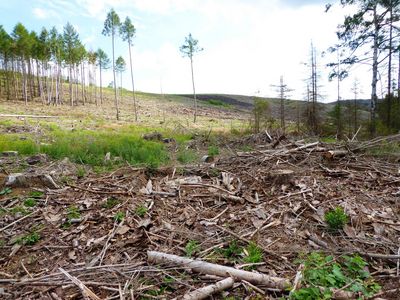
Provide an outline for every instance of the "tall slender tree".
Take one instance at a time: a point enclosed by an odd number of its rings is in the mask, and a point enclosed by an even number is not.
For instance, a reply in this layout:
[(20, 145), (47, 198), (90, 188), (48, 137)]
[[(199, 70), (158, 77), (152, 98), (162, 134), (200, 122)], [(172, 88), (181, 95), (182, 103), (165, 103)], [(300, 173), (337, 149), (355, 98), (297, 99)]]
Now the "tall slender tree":
[(128, 43), (129, 54), (130, 62), (130, 68), (132, 87), (132, 93), (134, 108), (135, 117), (135, 121), (139, 120), (138, 119), (137, 105), (136, 102), (135, 89), (133, 73), (133, 67), (131, 50), (131, 46), (133, 46), (133, 39), (135, 35), (136, 31), (136, 29), (132, 23), (129, 17), (126, 17), (125, 21), (121, 24), (120, 30), (120, 34), (122, 37), (123, 41), (129, 42)]
[(283, 76), (280, 76), (280, 81), (279, 85), (273, 85), (273, 87), (277, 88), (278, 96), (279, 94), (280, 104), (280, 114), (281, 128), (284, 134), (285, 130), (285, 101), (288, 97), (288, 93), (293, 90), (289, 88), (287, 84), (284, 83), (284, 81)]
[(97, 64), (99, 67), (100, 85), (100, 103), (103, 104), (103, 100), (102, 81), (102, 70), (105, 70), (109, 68), (110, 66), (110, 60), (107, 55), (103, 50), (99, 48), (96, 53), (97, 60)]
[(116, 61), (116, 66), (115, 66), (117, 74), (118, 72), (120, 76), (120, 99), (122, 103), (122, 75), (123, 73), (126, 69), (126, 65), (125, 61), (122, 56), (119, 56)]
[(115, 62), (115, 37), (118, 32), (118, 29), (120, 25), (120, 19), (118, 15), (114, 10), (115, 9), (111, 9), (108, 13), (106, 19), (104, 23), (104, 28), (102, 32), (103, 35), (107, 36), (111, 36), (112, 40), (112, 53), (113, 57), (112, 62), (113, 73), (114, 83), (114, 93), (115, 99), (116, 113), (116, 117), (118, 121), (119, 119), (119, 108), (117, 94)]
[(195, 85), (194, 77), (193, 64), (193, 58), (194, 54), (203, 50), (203, 48), (199, 47), (198, 44), (198, 40), (194, 39), (191, 34), (190, 32), (189, 34), (186, 38), (185, 36), (185, 41), (183, 45), (180, 47), (180, 51), (183, 55), (184, 57), (188, 57), (190, 60), (191, 71), (192, 83), (193, 90), (194, 104), (195, 109), (194, 116), (194, 123), (196, 122), (197, 114), (197, 103)]

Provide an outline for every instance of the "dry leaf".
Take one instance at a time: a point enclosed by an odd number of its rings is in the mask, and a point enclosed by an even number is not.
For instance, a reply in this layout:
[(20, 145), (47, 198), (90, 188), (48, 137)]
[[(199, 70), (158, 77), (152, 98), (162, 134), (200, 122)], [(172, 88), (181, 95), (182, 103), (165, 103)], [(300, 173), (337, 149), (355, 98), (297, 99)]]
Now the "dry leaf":
[(131, 228), (128, 226), (124, 225), (122, 226), (121, 226), (116, 230), (116, 234), (121, 235), (122, 235), (128, 232)]

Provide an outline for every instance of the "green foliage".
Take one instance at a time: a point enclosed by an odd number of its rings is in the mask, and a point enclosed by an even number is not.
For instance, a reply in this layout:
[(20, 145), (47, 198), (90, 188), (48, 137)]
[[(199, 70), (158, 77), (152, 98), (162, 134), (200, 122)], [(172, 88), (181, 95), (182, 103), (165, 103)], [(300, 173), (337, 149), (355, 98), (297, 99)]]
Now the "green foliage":
[(84, 167), (78, 167), (77, 170), (77, 176), (78, 178), (82, 178), (86, 175), (86, 171)]
[(16, 206), (14, 207), (9, 210), (11, 214), (15, 215), (19, 213), (23, 215), (25, 215), (29, 214), (29, 210), (28, 212), (24, 207), (20, 206)]
[(270, 113), (270, 107), (269, 103), (265, 100), (258, 98), (255, 97), (254, 101), (253, 114), (252, 124), (251, 125), (254, 132), (255, 133), (259, 133), (262, 128), (266, 126)]
[(135, 210), (135, 214), (140, 217), (144, 217), (145, 215), (148, 211), (147, 207), (143, 205), (138, 205), (140, 206), (137, 206)]
[(34, 231), (18, 239), (17, 240), (16, 242), (20, 244), (29, 245), (33, 245), (37, 243), (41, 238), (40, 234), (38, 232)]
[(5, 188), (0, 191), (0, 196), (5, 195), (12, 193), (12, 189), (8, 187)]
[(78, 207), (74, 206), (70, 206), (67, 210), (67, 219), (70, 220), (75, 219), (79, 219), (81, 216), (80, 212)]
[(231, 106), (231, 105), (220, 100), (216, 99), (210, 99), (206, 101), (208, 102), (207, 103), (214, 106), (219, 106), (227, 108), (230, 108)]
[(212, 157), (217, 156), (215, 155), (219, 155), (219, 149), (218, 147), (214, 145), (210, 145), (208, 148), (208, 155)]
[(193, 162), (197, 160), (198, 159), (198, 155), (194, 150), (190, 149), (180, 149), (177, 154), (177, 159), (180, 163), (185, 164)]
[(119, 223), (124, 219), (125, 215), (125, 213), (121, 211), (119, 212), (117, 212), (114, 217), (114, 222), (115, 220), (118, 224)]
[(256, 243), (252, 242), (251, 242), (245, 249), (248, 255), (245, 256), (243, 260), (246, 263), (258, 263), (262, 261), (263, 259), (263, 253), (262, 249), (259, 248)]
[(228, 245), (227, 247), (219, 249), (218, 252), (223, 255), (226, 259), (233, 261), (237, 261), (242, 253), (243, 253), (243, 248), (239, 246), (237, 241), (236, 240), (232, 240)]
[(33, 198), (27, 198), (26, 200), (25, 198), (24, 205), (24, 206), (29, 207), (33, 207), (37, 205), (37, 201)]
[(108, 209), (110, 209), (114, 207), (120, 203), (120, 200), (114, 197), (111, 197), (107, 198), (107, 199), (105, 203), (103, 203), (102, 207)]
[(334, 232), (340, 230), (342, 230), (344, 226), (348, 221), (348, 217), (345, 213), (343, 209), (344, 208), (338, 207), (333, 210), (331, 210), (325, 213), (325, 221), (328, 225), (329, 230), (333, 231)]
[(41, 198), (44, 194), (44, 192), (38, 191), (31, 191), (30, 193), (29, 191), (29, 196), (32, 198)]
[(303, 288), (296, 291), (291, 295), (291, 299), (302, 300), (308, 300), (331, 299), (332, 295), (332, 289), (341, 289), (357, 293), (361, 293), (364, 297), (370, 297), (380, 290), (380, 286), (374, 282), (370, 275), (364, 268), (368, 265), (359, 255), (351, 256), (342, 256), (339, 260), (335, 260), (332, 256), (326, 256), (322, 253), (314, 252), (300, 262), (304, 264), (303, 277)]
[(191, 257), (192, 256), (201, 249), (197, 241), (193, 240), (191, 240), (186, 244), (185, 249), (185, 253), (187, 257)]

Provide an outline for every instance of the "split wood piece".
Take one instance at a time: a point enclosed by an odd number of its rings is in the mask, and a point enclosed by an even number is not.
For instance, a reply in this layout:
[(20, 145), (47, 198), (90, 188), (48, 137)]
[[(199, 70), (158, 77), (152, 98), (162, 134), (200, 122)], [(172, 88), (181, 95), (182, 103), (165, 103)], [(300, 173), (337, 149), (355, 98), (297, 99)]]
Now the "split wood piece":
[(327, 159), (333, 159), (337, 157), (343, 157), (350, 153), (349, 152), (348, 150), (331, 150), (323, 153), (323, 156)]
[(293, 180), (294, 171), (289, 169), (277, 169), (275, 170), (271, 170), (267, 175), (267, 179), (271, 180), (274, 184), (288, 184), (292, 182)]
[(281, 290), (284, 290), (291, 286), (291, 285), (288, 279), (270, 276), (264, 274), (240, 270), (230, 267), (214, 264), (199, 260), (195, 260), (178, 256), (155, 251), (147, 251), (148, 261), (159, 264), (165, 263), (172, 264), (192, 269), (194, 271), (199, 273), (219, 276), (224, 277), (232, 277), (241, 280), (245, 280), (251, 283)]
[(85, 299), (87, 297), (93, 300), (101, 300), (101, 298), (99, 297), (82, 283), (79, 279), (71, 275), (66, 271), (62, 268), (59, 268), (60, 273), (61, 272), (77, 286), (81, 291)]
[[(223, 291), (232, 287), (234, 283), (234, 279), (230, 277), (217, 282), (217, 283), (206, 286), (185, 294), (181, 299), (188, 300), (199, 300), (206, 299), (212, 295)], [(177, 300), (178, 298), (173, 299)]]

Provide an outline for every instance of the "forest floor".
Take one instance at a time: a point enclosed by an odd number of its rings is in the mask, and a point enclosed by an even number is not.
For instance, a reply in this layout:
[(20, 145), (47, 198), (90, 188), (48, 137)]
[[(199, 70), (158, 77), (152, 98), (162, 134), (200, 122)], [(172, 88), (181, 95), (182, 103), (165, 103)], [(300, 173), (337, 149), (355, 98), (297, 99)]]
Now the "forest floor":
[[(219, 149), (208, 162), (192, 161), (188, 164), (171, 161), (162, 167), (136, 166), (124, 163), (109, 171), (95, 172), (89, 167), (63, 159), (55, 160), (46, 155), (23, 155), (5, 151), (0, 159), (0, 299), (183, 299), (183, 295), (232, 276), (232, 284), (214, 294), (212, 299), (320, 299), (324, 293), (328, 297), (398, 299), (399, 286), (400, 194), (400, 171), (397, 157), (377, 156), (365, 150), (372, 146), (381, 150), (389, 145), (399, 148), (399, 136), (359, 143), (327, 144), (313, 139), (299, 140), (265, 132), (255, 135), (226, 138), (213, 142)], [(122, 121), (116, 123), (105, 108), (86, 113), (83, 107), (73, 109), (73, 114), (57, 112), (57, 107), (30, 106), (26, 108), (9, 103), (1, 106), (1, 113), (58, 115), (58, 119), (50, 121), (67, 130), (117, 128), (124, 127), (133, 116), (123, 115)], [(203, 115), (199, 123), (205, 135), (195, 135), (184, 144), (202, 154), (210, 154), (207, 118), (226, 123), (224, 129), (228, 132), (236, 113), (226, 109), (217, 116), (215, 110), (210, 110), (211, 116)], [(2, 124), (2, 134), (16, 134), (8, 130), (19, 128), (18, 138), (41, 135), (41, 121), (28, 121), (22, 131), (20, 121), (9, 120)], [(140, 126), (158, 129), (161, 121), (150, 114), (155, 109), (149, 109), (149, 122)], [(201, 270), (191, 262), (179, 263), (180, 258), (212, 263)], [(327, 225), (327, 212), (335, 210), (333, 221), (345, 226), (336, 228)], [(174, 261), (156, 261), (153, 255), (175, 254)], [(180, 110), (179, 125), (192, 117)], [(252, 272), (242, 277), (235, 270)], [(184, 299), (205, 299), (191, 295)]]
[[(109, 173), (92, 174), (63, 183), (62, 178), (76, 173), (77, 166), (67, 161), (44, 161), (24, 173), (29, 177), (35, 174), (51, 174), (57, 186), (50, 186), (39, 179), (19, 188), (3, 188), (1, 199), (0, 234), (1, 244), (0, 257), (2, 294), (11, 299), (80, 299), (89, 289), (96, 295), (88, 299), (132, 299), (172, 299), (200, 287), (215, 282), (219, 277), (199, 274), (177, 264), (155, 264), (148, 260), (148, 250), (196, 258), (220, 265), (249, 270), (286, 280), (292, 284), (299, 269), (298, 259), (316, 251), (323, 251), (338, 260), (345, 255), (360, 254), (368, 264), (368, 269), (374, 281), (381, 285), (380, 297), (384, 299), (397, 299), (399, 282), (398, 249), (400, 226), (399, 215), (400, 177), (398, 164), (349, 152), (344, 157), (328, 159), (323, 155), (332, 145), (286, 141), (281, 141), (273, 148), (273, 142), (258, 145), (257, 151), (236, 153), (230, 156), (221, 157), (214, 162), (187, 166), (152, 169), (126, 166)], [(288, 291), (279, 286), (255, 285), (244, 280), (237, 279), (237, 283), (214, 299), (258, 299), (287, 297)], [(330, 232), (323, 217), (326, 212), (339, 206), (343, 207), (350, 220), (341, 231)], [(24, 157), (2, 157), (3, 179), (11, 169), (26, 160)], [(85, 286), (80, 290), (75, 282), (60, 272), (61, 268)], [(250, 140), (232, 142), (231, 148), (240, 143), (249, 144)], [(362, 295), (360, 290), (354, 289), (354, 297)], [(365, 287), (370, 287), (371, 277)]]

